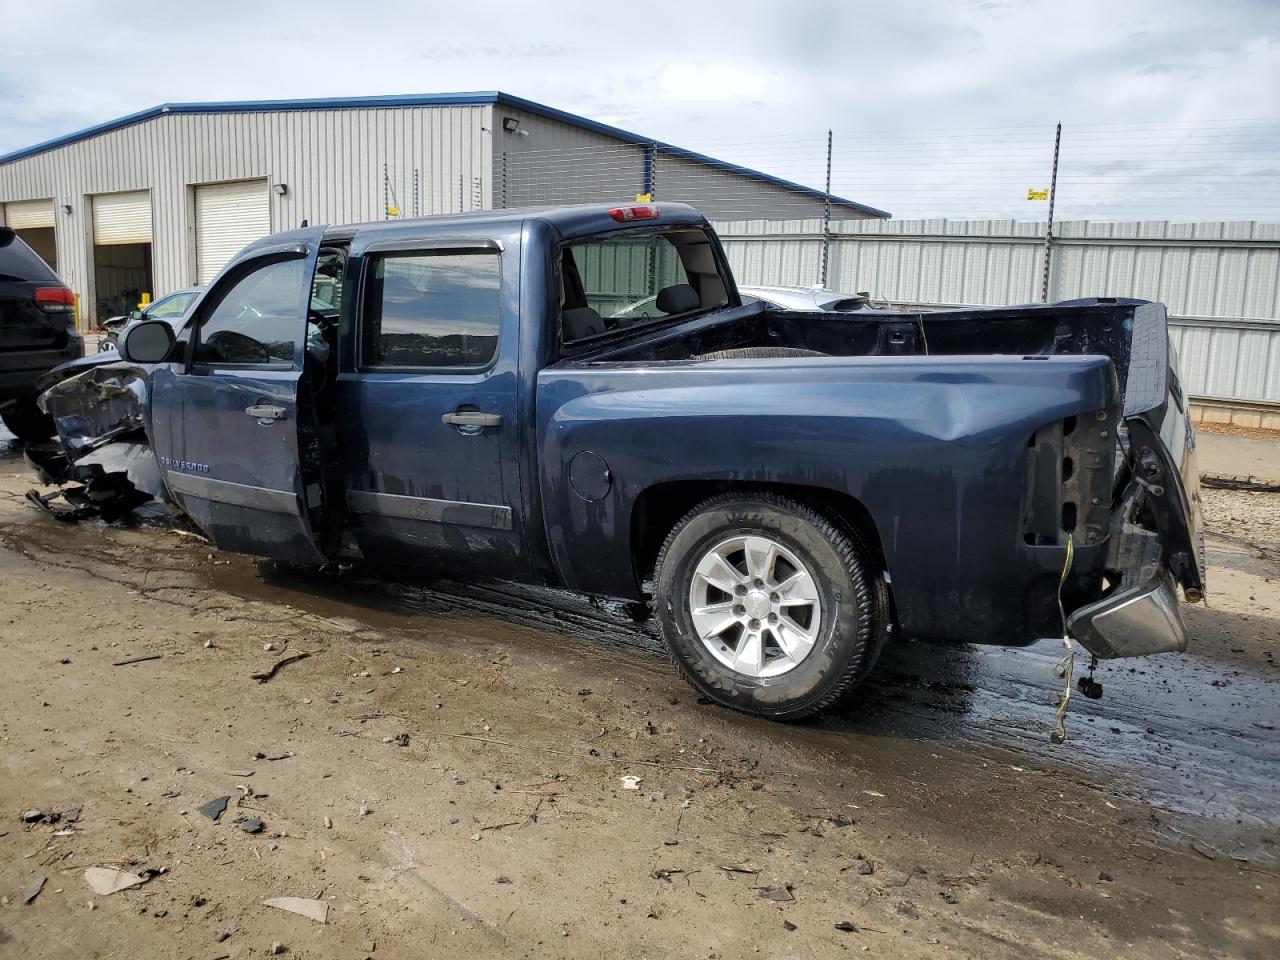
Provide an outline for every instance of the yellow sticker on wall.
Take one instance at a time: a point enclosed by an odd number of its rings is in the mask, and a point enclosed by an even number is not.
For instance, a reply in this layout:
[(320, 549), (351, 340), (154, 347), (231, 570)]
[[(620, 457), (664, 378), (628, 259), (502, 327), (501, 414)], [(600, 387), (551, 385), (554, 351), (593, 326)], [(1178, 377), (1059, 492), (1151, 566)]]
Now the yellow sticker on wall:
[(637, 193), (635, 196), (635, 202), (640, 203), (648, 203), (652, 202), (653, 196), (651, 193)]
[(1048, 188), (1044, 189), (1028, 188), (1026, 196), (1026, 200), (1037, 201), (1047, 201), (1049, 196)]

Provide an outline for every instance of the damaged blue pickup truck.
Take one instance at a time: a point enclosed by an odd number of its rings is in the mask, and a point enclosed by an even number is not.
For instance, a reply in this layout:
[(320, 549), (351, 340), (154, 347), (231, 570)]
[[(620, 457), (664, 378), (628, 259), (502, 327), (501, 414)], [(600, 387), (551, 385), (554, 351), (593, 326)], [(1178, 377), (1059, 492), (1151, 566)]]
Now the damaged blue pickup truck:
[(1193, 439), (1161, 304), (1102, 299), (1028, 307), (941, 311), (791, 312), (741, 300), (717, 236), (696, 210), (677, 203), (501, 211), (285, 232), (252, 244), (224, 268), (177, 334), (167, 322), (137, 322), (121, 336), (120, 355), (146, 372), (144, 423), (169, 496), (218, 547), (308, 565), (344, 562), (538, 583), (651, 603), (677, 668), (709, 699), (772, 719), (800, 719), (847, 697), (894, 635), (1016, 646), (1069, 633), (1100, 658), (1184, 650), (1187, 638), (1178, 605), (1202, 599), (1205, 581)]

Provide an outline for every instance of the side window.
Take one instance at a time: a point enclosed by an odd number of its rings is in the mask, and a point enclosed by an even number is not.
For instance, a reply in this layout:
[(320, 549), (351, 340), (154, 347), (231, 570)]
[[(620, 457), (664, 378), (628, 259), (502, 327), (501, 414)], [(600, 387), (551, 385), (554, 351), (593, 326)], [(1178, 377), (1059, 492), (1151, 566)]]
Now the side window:
[(295, 342), (302, 336), (305, 318), (300, 315), (306, 263), (302, 257), (271, 262), (250, 271), (228, 287), (201, 323), (194, 359), (197, 363), (222, 364), (266, 364), (293, 363)]
[(419, 251), (369, 255), (363, 307), (360, 354), (362, 368), (403, 367), (417, 368), (482, 367), (493, 361), (498, 346), (500, 314), (500, 257), (494, 252)]

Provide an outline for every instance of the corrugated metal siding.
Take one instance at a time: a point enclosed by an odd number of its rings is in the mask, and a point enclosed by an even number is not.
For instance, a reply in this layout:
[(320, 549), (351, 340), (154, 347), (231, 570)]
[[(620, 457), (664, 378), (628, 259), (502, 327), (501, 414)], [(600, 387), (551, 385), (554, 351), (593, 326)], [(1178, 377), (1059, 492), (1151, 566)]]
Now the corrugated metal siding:
[[(287, 195), (271, 197), (271, 230), (294, 228), (305, 218), (312, 223), (349, 223), (383, 218), (383, 163), (387, 166), (401, 210), (412, 214), (413, 169), (419, 169), (420, 214), (458, 211), (461, 192), (463, 209), (491, 205), (491, 177), (490, 106), (464, 107), (405, 107), (225, 114), (188, 114), (164, 116), (0, 166), (0, 202), (54, 198), (60, 275), (88, 304), (92, 304), (91, 195), (148, 189), (152, 190), (154, 297), (191, 284), (196, 278), (193, 187), (201, 183), (262, 178), (289, 186)], [(58, 207), (64, 202), (73, 208), (69, 216)]]
[[(493, 112), (494, 164), (494, 206), (513, 207), (550, 203), (630, 202), (645, 186), (644, 163), (645, 149), (598, 133), (555, 121), (500, 104)], [(522, 134), (503, 129), (503, 118), (518, 120)]]
[[(692, 203), (711, 219), (740, 219), (750, 217), (821, 217), (825, 200), (757, 177), (720, 168), (643, 144), (627, 142), (500, 104), (495, 110), (494, 203), (498, 208), (547, 203), (628, 202), (651, 187), (656, 199)], [(870, 216), (838, 205), (832, 210), (835, 218)], [(501, 123), (506, 116), (519, 121), (521, 133), (506, 131)]]
[[(1105, 223), (1074, 221), (1055, 225), (1049, 300), (1054, 301), (1096, 296), (1133, 297), (1163, 301), (1169, 309), (1173, 339), (1188, 392), (1194, 396), (1254, 402), (1280, 402), (1280, 224), (1241, 222), (1177, 224), (1160, 221)], [(864, 220), (834, 223), (827, 285), (833, 289), (865, 292), (895, 303), (950, 305), (1007, 305), (1040, 301), (1044, 224), (1012, 221), (939, 221)], [(822, 252), (821, 220), (737, 221), (717, 223), (739, 283), (813, 285), (820, 281)]]
[[(822, 218), (826, 199), (731, 171), (720, 169), (682, 157), (674, 157), (658, 151), (655, 167), (655, 194), (658, 199), (674, 200), (694, 204), (708, 219), (721, 220), (767, 217), (806, 218)], [(836, 205), (832, 210), (833, 219), (851, 218), (858, 219), (871, 216)]]

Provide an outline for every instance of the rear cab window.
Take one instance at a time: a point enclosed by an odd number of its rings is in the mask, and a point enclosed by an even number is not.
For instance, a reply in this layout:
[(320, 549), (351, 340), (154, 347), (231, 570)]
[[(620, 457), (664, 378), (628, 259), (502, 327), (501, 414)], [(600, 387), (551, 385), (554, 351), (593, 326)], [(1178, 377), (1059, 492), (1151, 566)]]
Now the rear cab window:
[(658, 322), (671, 317), (688, 316), (728, 306), (727, 284), (708, 234), (698, 227), (672, 229), (630, 230), (622, 234), (571, 241), (560, 247), (559, 268), (561, 344), (572, 344), (622, 328)]

